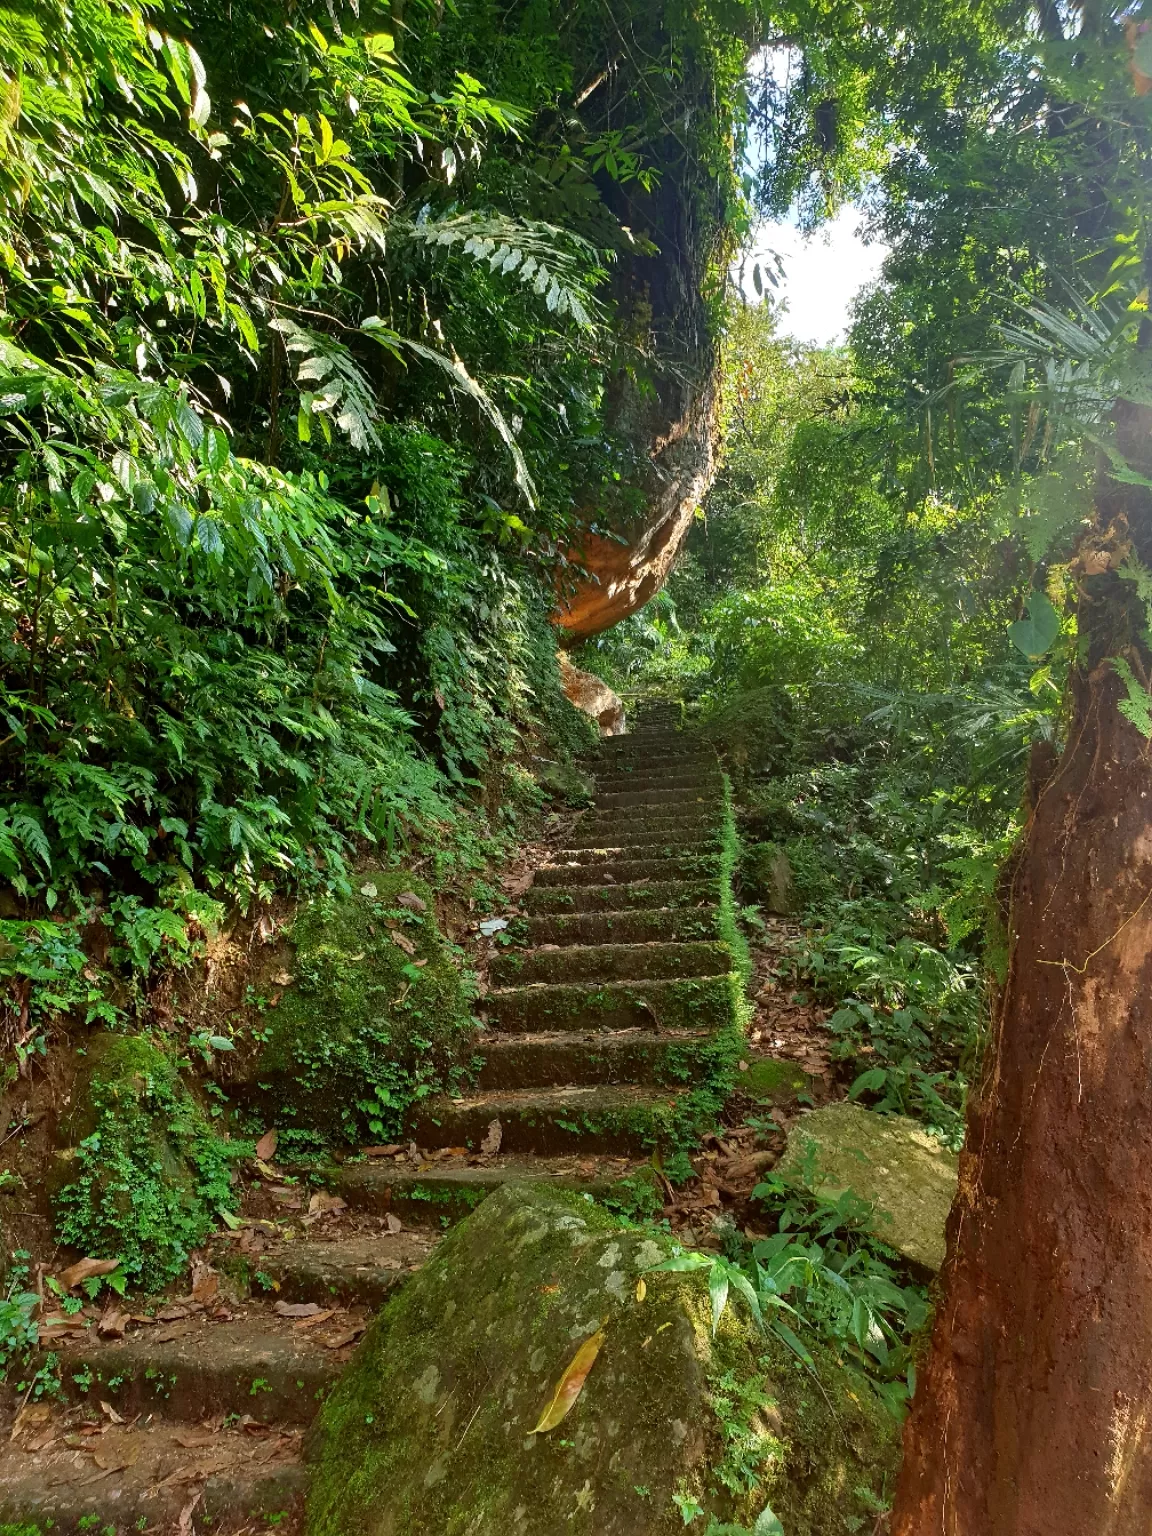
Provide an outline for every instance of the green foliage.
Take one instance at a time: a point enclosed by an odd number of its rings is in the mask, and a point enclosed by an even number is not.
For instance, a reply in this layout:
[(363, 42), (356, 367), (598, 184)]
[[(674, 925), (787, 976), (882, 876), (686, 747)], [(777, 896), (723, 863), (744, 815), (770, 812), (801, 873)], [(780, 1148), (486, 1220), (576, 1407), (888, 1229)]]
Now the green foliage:
[(218, 1226), (221, 1212), (232, 1212), (237, 1204), (231, 1176), (237, 1159), (251, 1153), (249, 1144), (224, 1140), (210, 1125), (161, 1046), (145, 1036), (104, 1035), (93, 1037), (84, 1080), (73, 1096), (78, 1106), (71, 1129), (78, 1138), (65, 1181), (55, 1199), (59, 1240), (92, 1257), (118, 1258), (124, 1278), (145, 1288), (157, 1288), (184, 1269), (190, 1251)]
[(445, 942), (436, 924), (433, 889), (403, 871), (361, 871), (351, 896), (323, 896), (304, 908), (292, 928), (294, 982), (273, 1012), (264, 1016), (258, 1052), (246, 1071), (266, 1101), (269, 1119), (289, 1132), (313, 1131), (326, 1140), (349, 1143), (396, 1139), (409, 1109), (425, 1097), (455, 1085), (471, 1062), (475, 1042), (474, 981), (463, 968), (463, 954)]

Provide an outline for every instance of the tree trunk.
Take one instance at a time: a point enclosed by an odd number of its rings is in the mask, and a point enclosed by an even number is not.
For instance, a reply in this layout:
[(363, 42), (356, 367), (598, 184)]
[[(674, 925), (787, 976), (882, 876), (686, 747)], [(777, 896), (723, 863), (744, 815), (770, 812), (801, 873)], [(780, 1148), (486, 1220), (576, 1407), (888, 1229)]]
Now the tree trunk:
[[(1064, 758), (1036, 801), (1012, 884), (1012, 958), (981, 1088), (972, 1106), (929, 1362), (905, 1434), (905, 1459), (892, 1522), (893, 1536), (1132, 1536), (1152, 1528), (1152, 747), (1117, 708), (1127, 691), (1110, 658), (1123, 657), (1141, 683), (1148, 683), (1147, 617), (1134, 582), (1116, 574), (1131, 557), (1152, 566), (1152, 499), (1148, 491), (1103, 479), (1093, 528), (1082, 541), (1072, 568), (1078, 582), (1081, 661), (1072, 682), (1072, 719)], [(1115, 416), (1120, 451), (1143, 475), (1152, 473), (1152, 411), (1121, 402)]]

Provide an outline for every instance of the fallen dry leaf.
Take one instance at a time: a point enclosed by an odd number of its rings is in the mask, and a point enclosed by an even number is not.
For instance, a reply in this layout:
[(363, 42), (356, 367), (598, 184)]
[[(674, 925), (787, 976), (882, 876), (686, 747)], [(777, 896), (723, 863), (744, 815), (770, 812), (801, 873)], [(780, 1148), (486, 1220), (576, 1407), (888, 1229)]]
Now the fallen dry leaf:
[(256, 1143), (254, 1151), (257, 1159), (268, 1161), (273, 1157), (277, 1147), (278, 1133), (275, 1128), (271, 1128), (263, 1134)]
[(392, 1235), (399, 1234), (403, 1229), (403, 1225), (399, 1217), (392, 1213), (388, 1213), (384, 1218), (387, 1232)]
[(400, 1143), (380, 1146), (368, 1146), (361, 1149), (362, 1153), (369, 1158), (373, 1158), (394, 1156), (406, 1150)]
[(308, 1206), (308, 1214), (314, 1216), (328, 1214), (338, 1214), (346, 1209), (346, 1202), (340, 1197), (325, 1191), (317, 1191), (311, 1196)]
[(218, 1431), (209, 1430), (192, 1430), (174, 1435), (175, 1442), (183, 1448), (202, 1448), (216, 1443)]
[(193, 1516), (195, 1509), (203, 1494), (203, 1488), (199, 1488), (196, 1492), (181, 1510), (177, 1525), (177, 1536), (190, 1536), (193, 1531)]
[(282, 1174), (277, 1172), (271, 1165), (262, 1159), (256, 1158), (253, 1165), (263, 1178), (271, 1181), (275, 1181), (282, 1178)]
[(193, 1298), (197, 1303), (206, 1304), (215, 1300), (219, 1292), (219, 1277), (216, 1272), (205, 1266), (194, 1272), (194, 1279), (191, 1293)]
[(122, 1425), (126, 1422), (121, 1415), (106, 1401), (100, 1400), (100, 1408), (112, 1423), (116, 1425)]
[(606, 1337), (602, 1328), (581, 1345), (557, 1384), (553, 1397), (544, 1410), (538, 1423), (530, 1433), (535, 1434), (547, 1433), (564, 1419), (576, 1401)]
[(128, 1314), (114, 1306), (109, 1306), (100, 1317), (97, 1330), (100, 1337), (108, 1339), (118, 1339), (124, 1336), (129, 1318)]
[(400, 948), (405, 953), (410, 956), (415, 953), (416, 947), (412, 941), (395, 929), (390, 928), (388, 931), (392, 942)]
[(367, 1324), (359, 1324), (322, 1340), (323, 1346), (331, 1350), (337, 1350), (358, 1339), (366, 1330)]
[(172, 1305), (159, 1310), (155, 1315), (157, 1320), (168, 1323), (185, 1319), (190, 1315), (191, 1310), (188, 1306)]
[(410, 910), (421, 914), (427, 912), (427, 903), (412, 891), (408, 890), (399, 893), (396, 899), (398, 904)]
[(638, 1303), (642, 1303), (645, 1299), (647, 1290), (645, 1279), (641, 1278), (637, 1282), (635, 1293), (636, 1299)]
[(337, 1308), (330, 1308), (316, 1313), (298, 1321), (293, 1326), (299, 1329), (308, 1329), (329, 1320), (336, 1315)]
[(118, 1447), (101, 1449), (92, 1453), (95, 1463), (106, 1473), (124, 1470), (134, 1465), (139, 1456), (140, 1448), (139, 1443), (128, 1441)]
[(284, 1301), (277, 1301), (272, 1309), (276, 1315), (286, 1318), (312, 1318), (321, 1312), (321, 1307), (315, 1303), (291, 1303)]
[(14, 1440), (23, 1434), (43, 1427), (50, 1419), (52, 1410), (49, 1404), (25, 1404), (17, 1414), (9, 1438)]
[(481, 1143), (481, 1153), (488, 1156), (499, 1154), (502, 1140), (502, 1126), (500, 1121), (497, 1117), (489, 1123), (486, 1134)]
[(61, 1272), (55, 1277), (58, 1285), (65, 1290), (71, 1290), (85, 1280), (110, 1274), (119, 1268), (120, 1259), (96, 1259), (87, 1257), (78, 1261)]

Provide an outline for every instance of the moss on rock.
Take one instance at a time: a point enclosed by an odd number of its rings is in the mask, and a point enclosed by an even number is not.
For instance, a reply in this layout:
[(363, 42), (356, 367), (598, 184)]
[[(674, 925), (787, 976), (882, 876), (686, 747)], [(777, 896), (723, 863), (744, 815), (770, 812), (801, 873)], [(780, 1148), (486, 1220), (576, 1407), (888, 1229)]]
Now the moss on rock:
[(59, 1239), (89, 1257), (118, 1258), (127, 1277), (145, 1286), (158, 1286), (182, 1270), (191, 1249), (218, 1226), (220, 1208), (233, 1209), (232, 1167), (246, 1144), (229, 1142), (218, 1134), (180, 1078), (175, 1064), (158, 1042), (150, 1037), (100, 1033), (90, 1039), (72, 1094), (72, 1110), (60, 1126), (67, 1146), (61, 1157), (55, 1203)]
[[(677, 1500), (698, 1500), (706, 1516), (749, 1523), (768, 1502), (792, 1536), (849, 1536), (872, 1505), (868, 1499), (894, 1465), (897, 1429), (869, 1393), (822, 1353), (813, 1376), (787, 1349), (730, 1307), (712, 1338), (706, 1281), (696, 1274), (650, 1273), (668, 1249), (649, 1233), (624, 1227), (584, 1198), (552, 1189), (510, 1184), (492, 1195), (446, 1239), (434, 1257), (376, 1319), (359, 1353), (322, 1409), (308, 1447), (313, 1471), (307, 1518), (308, 1536), (403, 1536), (423, 1530), (442, 1536), (553, 1536), (560, 1530), (579, 1536), (670, 1536), (684, 1527)], [(603, 1326), (606, 1341), (570, 1414), (548, 1434), (531, 1433), (580, 1344)]]
[(302, 907), (291, 929), (294, 977), (276, 1009), (267, 1013), (261, 1050), (243, 1067), (238, 1085), (282, 1129), (302, 1129), (347, 1142), (398, 1134), (409, 1106), (452, 1082), (471, 1058), (477, 1036), (470, 1008), (475, 989), (437, 927), (432, 889), (406, 871), (362, 871), (350, 896), (320, 898)]

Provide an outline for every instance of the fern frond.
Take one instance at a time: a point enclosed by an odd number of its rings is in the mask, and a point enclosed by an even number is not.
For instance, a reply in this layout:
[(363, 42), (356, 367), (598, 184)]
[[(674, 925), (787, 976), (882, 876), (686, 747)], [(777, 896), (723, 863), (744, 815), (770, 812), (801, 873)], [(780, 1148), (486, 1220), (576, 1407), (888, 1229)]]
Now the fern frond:
[(581, 327), (590, 328), (602, 309), (590, 290), (603, 274), (597, 249), (578, 235), (546, 222), (473, 214), (463, 214), (440, 219), (394, 220), (390, 229), (393, 239), (404, 238), (430, 249), (460, 249), (461, 253), (488, 264), (491, 271), (516, 276), (536, 294), (543, 297), (549, 312), (571, 316)]

